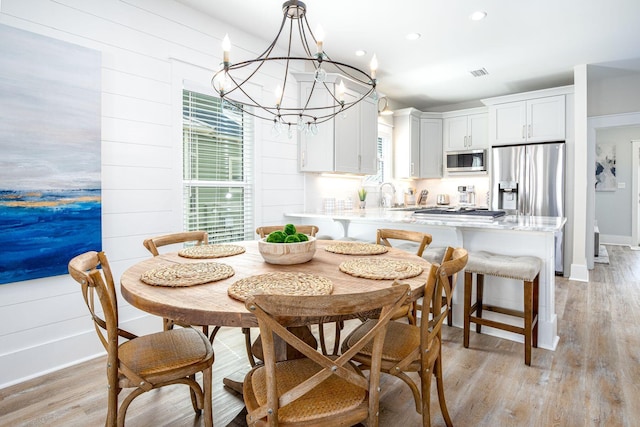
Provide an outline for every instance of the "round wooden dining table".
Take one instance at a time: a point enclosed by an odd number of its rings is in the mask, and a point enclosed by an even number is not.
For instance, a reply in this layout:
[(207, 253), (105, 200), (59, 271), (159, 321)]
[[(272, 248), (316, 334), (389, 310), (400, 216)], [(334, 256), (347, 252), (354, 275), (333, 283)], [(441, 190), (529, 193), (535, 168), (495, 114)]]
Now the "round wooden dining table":
[[(293, 265), (279, 265), (266, 263), (260, 254), (258, 248), (258, 241), (245, 241), (232, 243), (245, 248), (245, 252), (233, 256), (211, 259), (200, 259), (186, 258), (175, 252), (163, 254), (137, 263), (126, 270), (121, 277), (121, 294), (133, 306), (146, 312), (182, 323), (192, 325), (206, 325), (248, 328), (257, 326), (257, 320), (245, 307), (243, 302), (229, 296), (227, 290), (236, 281), (257, 275), (279, 272), (299, 272), (323, 277), (330, 280), (333, 285), (332, 294), (355, 294), (383, 288), (392, 285), (393, 279), (372, 279), (353, 276), (340, 270), (339, 264), (364, 255), (348, 255), (327, 251), (326, 248), (339, 242), (334, 240), (316, 240), (316, 253), (310, 262)], [(147, 271), (173, 265), (196, 262), (214, 262), (226, 264), (232, 267), (234, 273), (231, 277), (213, 282), (184, 287), (159, 286), (149, 285), (141, 280), (141, 276)], [(422, 258), (397, 248), (388, 248), (387, 253), (365, 256), (407, 261), (424, 267), (421, 274), (396, 281), (409, 284), (412, 289), (412, 299), (421, 298), (430, 263)]]

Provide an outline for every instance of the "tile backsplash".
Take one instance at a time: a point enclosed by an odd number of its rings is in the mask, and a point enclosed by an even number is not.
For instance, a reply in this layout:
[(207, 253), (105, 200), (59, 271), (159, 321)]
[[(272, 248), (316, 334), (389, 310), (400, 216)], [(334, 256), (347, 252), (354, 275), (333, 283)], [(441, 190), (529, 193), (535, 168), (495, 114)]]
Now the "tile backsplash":
[[(367, 208), (377, 208), (379, 204), (380, 193), (378, 183), (363, 183), (360, 177), (351, 177), (314, 174), (305, 174), (305, 210), (311, 212), (323, 212), (327, 206), (331, 206), (335, 209), (341, 208), (347, 210), (352, 207), (358, 207), (358, 189), (364, 187), (367, 191), (366, 204)], [(448, 194), (452, 206), (458, 205), (458, 186), (475, 185), (475, 200), (477, 206), (488, 206), (489, 177), (480, 176), (465, 176), (463, 177), (448, 177), (440, 179), (429, 179), (410, 181), (392, 181), (396, 191), (394, 203), (404, 203), (404, 193), (409, 188), (415, 188), (417, 197), (424, 188), (429, 191), (426, 205), (435, 205), (437, 194)]]

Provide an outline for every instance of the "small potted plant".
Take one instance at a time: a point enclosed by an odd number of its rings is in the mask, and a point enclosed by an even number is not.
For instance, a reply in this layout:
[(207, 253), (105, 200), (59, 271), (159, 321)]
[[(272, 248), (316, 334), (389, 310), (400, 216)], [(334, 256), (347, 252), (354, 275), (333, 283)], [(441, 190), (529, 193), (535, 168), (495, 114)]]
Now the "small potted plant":
[(367, 192), (365, 188), (360, 188), (358, 191), (358, 196), (360, 201), (359, 205), (361, 209), (364, 209), (366, 206), (366, 198)]

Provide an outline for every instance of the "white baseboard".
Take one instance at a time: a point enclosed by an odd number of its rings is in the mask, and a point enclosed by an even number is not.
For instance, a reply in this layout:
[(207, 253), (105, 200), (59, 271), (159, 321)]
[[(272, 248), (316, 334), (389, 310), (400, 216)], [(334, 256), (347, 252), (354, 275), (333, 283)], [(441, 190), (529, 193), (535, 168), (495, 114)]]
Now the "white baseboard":
[(621, 245), (632, 245), (632, 237), (630, 236), (611, 235), (605, 234), (600, 234), (600, 244)]

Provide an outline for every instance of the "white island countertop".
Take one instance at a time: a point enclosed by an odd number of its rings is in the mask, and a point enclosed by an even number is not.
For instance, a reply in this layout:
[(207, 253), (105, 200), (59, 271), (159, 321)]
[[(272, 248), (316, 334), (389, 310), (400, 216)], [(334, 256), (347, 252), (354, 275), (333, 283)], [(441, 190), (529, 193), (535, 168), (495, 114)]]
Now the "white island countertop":
[(413, 212), (380, 208), (372, 208), (347, 211), (316, 212), (286, 213), (286, 217), (309, 218), (324, 218), (336, 221), (365, 222), (383, 222), (455, 227), (460, 228), (479, 228), (505, 230), (533, 231), (546, 232), (556, 232), (562, 230), (567, 218), (561, 217), (551, 217), (516, 215), (506, 215), (498, 218), (461, 216), (437, 214), (429, 215), (413, 215)]

